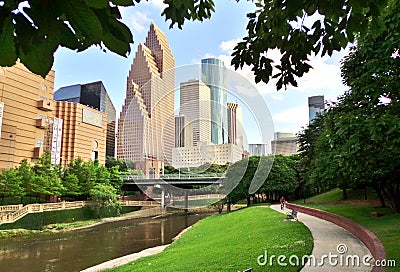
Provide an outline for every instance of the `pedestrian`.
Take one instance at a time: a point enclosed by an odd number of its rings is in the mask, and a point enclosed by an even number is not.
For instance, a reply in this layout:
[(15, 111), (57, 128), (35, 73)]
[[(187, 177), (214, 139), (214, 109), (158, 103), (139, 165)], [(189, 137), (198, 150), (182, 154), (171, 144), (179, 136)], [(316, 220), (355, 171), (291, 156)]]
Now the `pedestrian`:
[(284, 196), (281, 196), (280, 201), (281, 206), (281, 210), (283, 210), (285, 205), (285, 201), (286, 203)]

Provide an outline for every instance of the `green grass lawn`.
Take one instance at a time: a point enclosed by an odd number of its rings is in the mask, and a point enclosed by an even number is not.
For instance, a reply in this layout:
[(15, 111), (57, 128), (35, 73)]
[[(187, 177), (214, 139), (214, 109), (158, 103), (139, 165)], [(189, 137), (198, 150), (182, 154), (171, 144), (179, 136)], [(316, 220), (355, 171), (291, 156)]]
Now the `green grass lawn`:
[[(373, 232), (380, 239), (384, 246), (386, 251), (387, 259), (395, 259), (397, 266), (393, 268), (386, 268), (386, 271), (400, 271), (400, 219), (400, 214), (396, 214), (390, 208), (382, 208), (370, 206), (339, 205), (332, 206), (331, 205), (306, 205), (308, 206), (334, 213), (348, 218), (362, 225)], [(371, 217), (371, 212), (379, 212), (385, 215), (381, 217)]]
[[(330, 191), (311, 197), (306, 199), (306, 203), (314, 202), (318, 203), (331, 202), (350, 201), (361, 200), (365, 200), (365, 190), (363, 189), (347, 189), (348, 199), (346, 200), (343, 199), (343, 192), (341, 189), (337, 188)], [(367, 188), (367, 200), (374, 200), (378, 199), (376, 192), (371, 188)], [(299, 204), (304, 204), (304, 199), (299, 199), (301, 200), (294, 201), (294, 203)]]
[(198, 222), (179, 239), (161, 253), (157, 255), (143, 258), (119, 268), (111, 269), (106, 271), (163, 271), (242, 271), (251, 267), (255, 271), (298, 271), (301, 266), (291, 266), (286, 258), (288, 266), (284, 267), (278, 266), (275, 259), (272, 265), (260, 266), (257, 262), (257, 257), (268, 252), (268, 260), (271, 255), (284, 255), (288, 257), (294, 253), (299, 257), (312, 252), (313, 242), (310, 231), (300, 222), (284, 222), (283, 220), (286, 216), (271, 209), (267, 206), (255, 206), (226, 214), (210, 216)]

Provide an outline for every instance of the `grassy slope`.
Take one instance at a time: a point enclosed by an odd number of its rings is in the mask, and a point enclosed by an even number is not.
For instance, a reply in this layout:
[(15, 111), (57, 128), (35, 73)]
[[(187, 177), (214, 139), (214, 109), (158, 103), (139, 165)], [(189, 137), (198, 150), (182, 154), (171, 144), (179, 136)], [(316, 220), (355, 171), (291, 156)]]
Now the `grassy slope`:
[(202, 220), (196, 224), (163, 252), (157, 255), (143, 258), (125, 266), (107, 271), (205, 271), (242, 271), (251, 267), (255, 271), (298, 271), (300, 267), (287, 266), (282, 268), (276, 264), (272, 266), (259, 266), (256, 258), (267, 250), (269, 256), (283, 254), (287, 256), (294, 254), (301, 256), (311, 253), (313, 242), (309, 231), (301, 222), (282, 222), (286, 216), (270, 209), (266, 206), (257, 206), (244, 209), (227, 214), (211, 216)]
[[(343, 198), (343, 194), (342, 190), (337, 188), (327, 192), (311, 197), (306, 199), (306, 203), (315, 202), (319, 203), (330, 202), (337, 202), (344, 201)], [(364, 200), (365, 198), (365, 190), (363, 189), (349, 189), (347, 190), (348, 198), (346, 201), (358, 200)], [(374, 200), (378, 199), (376, 193), (373, 189), (369, 188), (367, 190), (367, 200)], [(305, 202), (301, 199), (294, 202), (294, 203), (298, 204), (302, 204)]]

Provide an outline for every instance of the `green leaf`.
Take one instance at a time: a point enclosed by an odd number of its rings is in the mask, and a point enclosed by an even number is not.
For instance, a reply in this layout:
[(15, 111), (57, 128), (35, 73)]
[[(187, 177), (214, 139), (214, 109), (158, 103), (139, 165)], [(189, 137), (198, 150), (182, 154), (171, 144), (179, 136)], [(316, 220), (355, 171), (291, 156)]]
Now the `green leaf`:
[(84, 1), (88, 6), (101, 9), (101, 8), (105, 8), (109, 7), (109, 1), (107, 0), (84, 0)]
[(0, 66), (10, 66), (14, 65), (17, 59), (16, 47), (14, 33), (14, 25), (12, 24), (12, 20), (11, 15), (4, 20), (3, 26), (0, 33), (0, 49), (1, 55), (0, 62)]
[(134, 5), (134, 2), (131, 0), (111, 0), (112, 3), (119, 6), (130, 6)]
[(32, 72), (45, 77), (48, 73), (52, 67), (54, 60), (54, 54), (58, 46), (58, 42), (49, 38), (45, 39), (42, 39), (42, 41), (37, 43), (32, 43), (32, 45), (28, 52), (20, 51), (20, 58), (22, 63)]
[(101, 23), (95, 12), (89, 7), (85, 5), (82, 2), (75, 0), (71, 1), (62, 1), (62, 8), (64, 9), (67, 19), (70, 23), (72, 27), (78, 35), (82, 35), (84, 40), (88, 43), (99, 43), (101, 39), (102, 35), (102, 28)]

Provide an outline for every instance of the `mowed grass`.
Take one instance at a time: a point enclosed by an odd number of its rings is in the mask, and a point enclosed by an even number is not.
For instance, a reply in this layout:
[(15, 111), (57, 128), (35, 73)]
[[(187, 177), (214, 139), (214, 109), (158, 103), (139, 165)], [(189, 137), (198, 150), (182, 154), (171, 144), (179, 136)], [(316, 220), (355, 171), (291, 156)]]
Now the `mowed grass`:
[[(395, 214), (392, 209), (369, 206), (341, 205), (314, 205), (306, 205), (308, 206), (323, 210), (343, 216), (352, 220), (362, 225), (374, 233), (380, 239), (384, 246), (386, 251), (386, 259), (391, 259), (396, 261), (396, 267), (387, 267), (385, 271), (400, 271), (400, 214)], [(371, 212), (378, 212), (384, 215), (381, 217), (372, 217)]]
[[(306, 254), (311, 254), (313, 243), (310, 231), (301, 222), (284, 222), (283, 220), (286, 216), (271, 209), (267, 206), (255, 206), (226, 214), (210, 216), (198, 222), (171, 245), (160, 254), (139, 259), (122, 267), (111, 269), (106, 271), (152, 271), (156, 272), (175, 271), (242, 271), (251, 267), (255, 271), (299, 271), (301, 266), (292, 266), (288, 260), (289, 256), (294, 254), (300, 257)], [(260, 255), (264, 255), (267, 250), (268, 258), (272, 255), (284, 255), (288, 258), (284, 261), (289, 264), (284, 267), (278, 265), (275, 258), (272, 265), (260, 266), (256, 260)]]
[[(376, 192), (371, 188), (367, 188), (366, 192), (365, 191), (365, 189), (348, 189), (347, 191), (348, 199), (344, 200), (343, 197), (343, 192), (341, 189), (337, 188), (332, 190), (306, 199), (305, 203), (318, 203), (333, 202), (350, 201), (365, 200), (365, 193), (366, 193), (367, 197), (367, 200), (377, 200), (378, 198)], [(302, 199), (298, 199), (300, 200), (294, 201), (294, 203), (299, 204), (304, 204), (304, 200)]]

